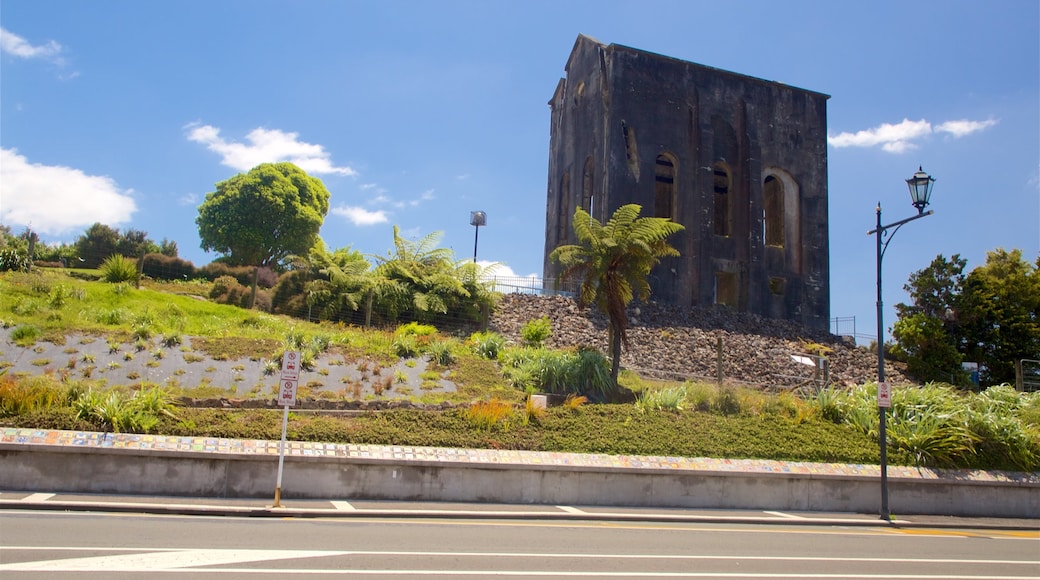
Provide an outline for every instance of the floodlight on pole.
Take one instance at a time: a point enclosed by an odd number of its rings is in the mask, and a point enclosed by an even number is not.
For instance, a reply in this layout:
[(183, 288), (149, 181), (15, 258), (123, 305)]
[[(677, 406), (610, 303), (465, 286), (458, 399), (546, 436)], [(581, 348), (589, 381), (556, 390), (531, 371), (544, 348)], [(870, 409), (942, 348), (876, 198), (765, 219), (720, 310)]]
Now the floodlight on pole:
[(479, 226), (486, 226), (486, 213), (483, 211), (472, 211), (470, 218), (470, 225), (474, 225), (475, 229), (474, 254), (473, 260), (475, 264), (477, 260), (477, 247), (479, 235)]

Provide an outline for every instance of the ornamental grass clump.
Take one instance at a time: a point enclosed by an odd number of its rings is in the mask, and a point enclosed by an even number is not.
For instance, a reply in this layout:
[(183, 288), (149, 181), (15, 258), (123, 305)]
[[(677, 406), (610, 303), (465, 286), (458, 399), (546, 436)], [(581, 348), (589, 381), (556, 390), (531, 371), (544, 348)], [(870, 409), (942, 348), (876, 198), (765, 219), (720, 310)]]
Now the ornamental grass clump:
[(504, 429), (508, 427), (508, 422), (514, 412), (511, 404), (493, 398), (489, 400), (477, 401), (463, 410), (463, 416), (471, 426), (484, 431), (490, 431), (497, 428)]
[(117, 283), (134, 282), (138, 279), (137, 265), (135, 261), (119, 254), (115, 254), (105, 259), (99, 267), (101, 274), (101, 280), (111, 283)]

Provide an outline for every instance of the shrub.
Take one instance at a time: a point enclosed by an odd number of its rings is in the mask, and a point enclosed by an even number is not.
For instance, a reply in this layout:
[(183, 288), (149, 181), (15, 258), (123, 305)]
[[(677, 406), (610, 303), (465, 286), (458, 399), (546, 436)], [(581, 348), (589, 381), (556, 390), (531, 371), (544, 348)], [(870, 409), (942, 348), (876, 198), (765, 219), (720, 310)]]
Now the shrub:
[(196, 268), (192, 262), (176, 257), (167, 256), (157, 253), (150, 253), (143, 256), (142, 273), (154, 279), (161, 280), (187, 280), (196, 278)]
[(528, 321), (521, 329), (520, 333), (524, 346), (541, 347), (546, 340), (551, 337), (552, 333), (551, 328), (551, 322), (547, 316), (542, 316), (541, 318)]
[(101, 272), (101, 279), (106, 282), (112, 283), (135, 282), (138, 278), (138, 274), (136, 261), (118, 254), (114, 254), (105, 259), (101, 264), (99, 268)]
[(19, 346), (30, 346), (35, 343), (40, 334), (40, 329), (31, 325), (22, 325), (17, 327), (12, 331), (10, 336), (12, 341)]
[(435, 335), (437, 331), (436, 327), (427, 324), (423, 324), (416, 322), (412, 322), (399, 326), (395, 331), (395, 336), (410, 335), (422, 337), (427, 337)]
[(672, 411), (679, 411), (683, 410), (685, 401), (688, 393), (685, 384), (681, 386), (664, 388), (650, 391), (646, 391), (637, 399), (636, 404), (637, 408), (644, 412), (665, 410)]
[(28, 255), (24, 254), (10, 247), (0, 248), (0, 271), (9, 271), (28, 272), (32, 266), (32, 262)]
[(446, 366), (453, 364), (456, 359), (450, 342), (441, 340), (443, 341), (434, 341), (429, 344), (428, 349), (431, 359), (439, 365)]
[(498, 334), (493, 332), (476, 332), (471, 335), (467, 341), (475, 353), (487, 359), (497, 360), (505, 344), (505, 338)]

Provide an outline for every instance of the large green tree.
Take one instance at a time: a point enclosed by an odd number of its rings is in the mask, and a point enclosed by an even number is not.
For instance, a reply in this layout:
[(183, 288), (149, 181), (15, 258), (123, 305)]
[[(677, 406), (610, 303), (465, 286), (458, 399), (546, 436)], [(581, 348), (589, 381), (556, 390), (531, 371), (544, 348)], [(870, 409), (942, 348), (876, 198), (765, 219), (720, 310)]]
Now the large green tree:
[(962, 361), (979, 362), (982, 368), (981, 379), (984, 385), (1014, 381), (1015, 360), (1040, 358), (1040, 258), (1034, 265), (1025, 260), (1020, 250), (998, 249), (987, 254), (986, 263), (965, 274), (966, 261), (956, 254), (949, 261), (940, 255), (928, 267), (912, 274), (906, 287), (913, 304), (897, 304), (896, 309), (899, 318), (893, 327), (894, 353), (907, 362), (909, 372), (918, 380), (963, 383)]
[(87, 268), (96, 268), (106, 259), (116, 253), (121, 238), (118, 230), (107, 225), (99, 223), (95, 223), (87, 229), (83, 235), (78, 238), (75, 245), (79, 260), (79, 266)]
[(629, 204), (618, 208), (606, 224), (601, 224), (583, 209), (578, 208), (573, 217), (573, 228), (579, 244), (558, 246), (549, 256), (564, 267), (561, 277), (578, 277), (582, 280), (578, 300), (580, 305), (596, 304), (599, 310), (607, 315), (610, 328), (611, 376), (615, 384), (618, 377), (622, 347), (628, 348), (628, 321), (626, 309), (634, 298), (644, 301), (648, 299), (651, 291), (647, 278), (652, 268), (664, 257), (678, 256), (680, 252), (668, 244), (667, 237), (684, 230), (683, 226), (666, 218), (640, 217), (641, 205)]
[(912, 376), (924, 381), (941, 381), (956, 384), (966, 384), (968, 375), (961, 370), (962, 361), (961, 304), (966, 260), (955, 254), (949, 260), (939, 254), (927, 267), (912, 274), (904, 287), (911, 299), (911, 304), (900, 303), (895, 306), (898, 318), (893, 327), (893, 336), (896, 342), (893, 346), (893, 356), (907, 363), (907, 370)]
[(255, 266), (251, 306), (255, 299), (257, 276), (260, 268), (280, 266), (290, 255), (306, 255), (315, 243), (323, 221), (328, 212), (330, 195), (324, 184), (292, 163), (283, 162), (262, 164), (249, 171), (216, 184), (216, 191), (208, 193), (196, 220), (203, 249), (223, 254), (227, 262), (233, 265)]
[(962, 304), (962, 319), (964, 339), (964, 353), (967, 359), (980, 362), (983, 367), (983, 379), (990, 384), (1015, 382), (1014, 362), (1023, 359), (1040, 359), (1040, 257), (1034, 264), (1025, 260), (1020, 250), (1007, 251), (999, 248), (988, 253), (985, 265), (973, 269), (965, 280)]

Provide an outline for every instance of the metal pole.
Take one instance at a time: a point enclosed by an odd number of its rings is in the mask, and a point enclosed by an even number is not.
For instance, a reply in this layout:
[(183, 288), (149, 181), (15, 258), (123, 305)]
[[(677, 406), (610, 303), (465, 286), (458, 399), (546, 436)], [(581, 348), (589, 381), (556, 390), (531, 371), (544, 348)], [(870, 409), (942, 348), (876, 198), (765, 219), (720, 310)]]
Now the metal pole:
[(479, 234), (479, 225), (475, 225), (475, 233), (474, 252), (474, 256), (473, 260), (475, 264), (477, 261), (477, 245)]
[[(884, 351), (882, 283), (882, 265), (883, 251), (882, 240), (883, 232), (881, 218), (881, 206), (879, 201), (876, 209), (877, 223), (876, 235), (877, 249), (876, 263), (877, 277), (877, 338), (878, 390), (885, 380), (884, 359)], [(879, 425), (881, 485), (881, 504), (880, 515), (883, 520), (890, 520), (888, 497), (887, 470), (887, 453), (886, 408), (878, 405)]]
[(284, 408), (281, 439), (279, 449), (279, 459), (277, 473), (277, 477), (273, 507), (277, 508), (281, 507), (280, 502), (283, 470), (285, 449), (287, 430), (287, 423), (289, 411), (289, 405), (285, 405)]

